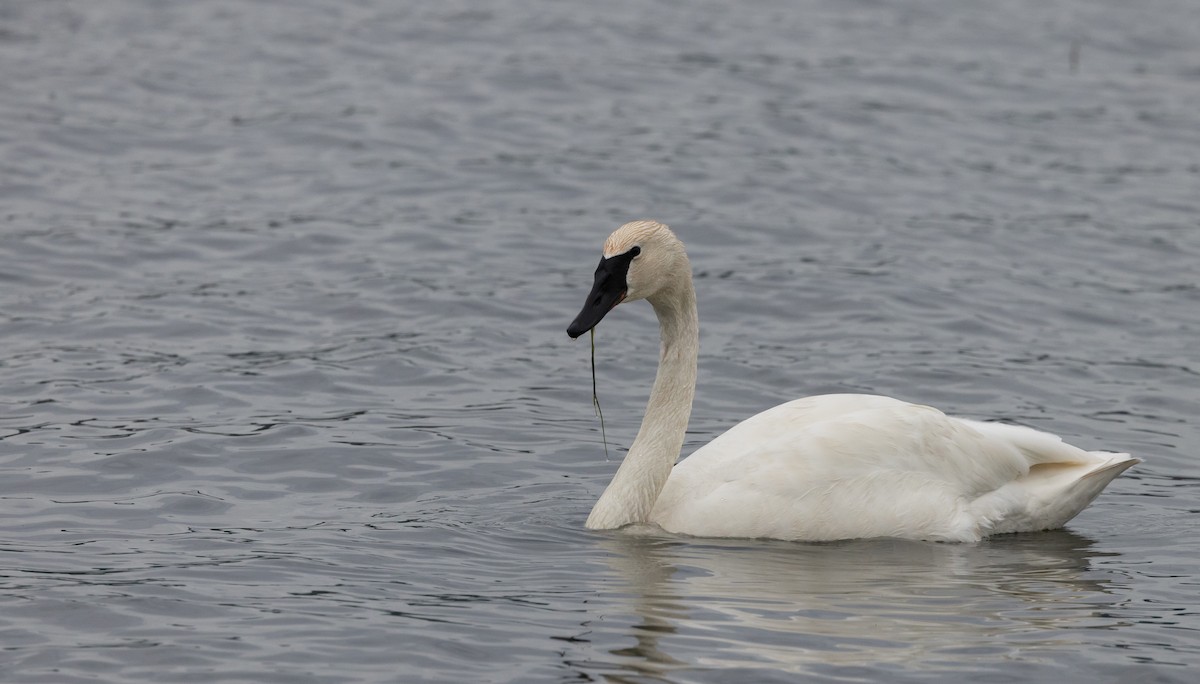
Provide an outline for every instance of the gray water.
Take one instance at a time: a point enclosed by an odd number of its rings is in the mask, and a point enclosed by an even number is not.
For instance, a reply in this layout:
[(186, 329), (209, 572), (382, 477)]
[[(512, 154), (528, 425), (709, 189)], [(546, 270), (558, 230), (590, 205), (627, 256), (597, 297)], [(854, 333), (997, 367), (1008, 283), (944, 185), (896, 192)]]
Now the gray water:
[[(49, 0), (0, 3), (0, 650), (0, 682), (398, 682), (1191, 681), (1200, 662), (1200, 489), (1200, 6), (1190, 0), (1014, 2), (499, 2)], [(635, 433), (657, 361), (657, 329), (646, 305), (622, 306), (598, 328), (596, 360), (610, 456), (592, 408), (587, 340), (571, 343), (563, 331), (582, 303), (605, 235), (634, 218), (663, 219), (686, 240), (696, 273), (703, 336), (699, 388), (685, 454), (745, 416), (800, 395), (846, 391), (890, 394), (964, 416), (1033, 425), (1087, 448), (1130, 452), (1144, 458), (1064, 530), (957, 545), (876, 540), (821, 545), (589, 533), (582, 523)]]

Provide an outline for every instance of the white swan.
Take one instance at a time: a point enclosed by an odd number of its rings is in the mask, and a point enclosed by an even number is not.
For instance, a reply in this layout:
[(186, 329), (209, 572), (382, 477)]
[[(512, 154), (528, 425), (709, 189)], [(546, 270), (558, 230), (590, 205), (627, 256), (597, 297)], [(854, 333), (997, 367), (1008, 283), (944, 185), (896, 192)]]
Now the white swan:
[(592, 328), (621, 301), (649, 300), (661, 326), (661, 351), (658, 371), (639, 432), (614, 477), (586, 520), (590, 529), (612, 529), (649, 522), (670, 532), (705, 537), (769, 538), (810, 541), (878, 537), (895, 537), (948, 541), (974, 541), (993, 534), (1058, 528), (1079, 513), (1119, 473), (1141, 461), (1126, 454), (1090, 452), (1063, 443), (1059, 437), (1024, 427), (952, 418), (933, 408), (881, 396), (835, 395), (809, 397), (779, 405), (741, 422), (676, 465), (694, 398), (698, 349), (698, 321), (690, 264), (681, 242), (665, 224), (640, 220), (620, 227), (607, 239), (591, 293), (567, 333), (575, 339)]

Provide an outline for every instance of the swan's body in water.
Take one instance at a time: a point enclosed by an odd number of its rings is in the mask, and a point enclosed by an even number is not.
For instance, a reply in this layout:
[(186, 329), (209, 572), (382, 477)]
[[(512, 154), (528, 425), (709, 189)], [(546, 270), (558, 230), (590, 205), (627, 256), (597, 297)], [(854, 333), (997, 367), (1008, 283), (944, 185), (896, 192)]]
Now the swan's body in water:
[(660, 321), (662, 342), (659, 367), (640, 430), (613, 479), (592, 510), (586, 525), (593, 529), (611, 529), (648, 522), (671, 532), (706, 537), (770, 538), (809, 541), (878, 537), (895, 537), (949, 541), (974, 541), (993, 534), (1059, 528), (1086, 507), (1112, 479), (1139, 460), (1124, 454), (1085, 451), (1062, 442), (1057, 436), (1018, 426), (956, 419), (933, 408), (880, 396), (846, 394), (808, 397), (783, 404), (744, 420), (676, 465), (694, 397), (698, 349), (698, 320), (690, 264), (681, 242), (667, 226), (651, 220), (624, 224), (608, 238), (586, 305), (567, 331), (574, 339), (594, 327), (610, 310), (623, 301), (648, 299)]

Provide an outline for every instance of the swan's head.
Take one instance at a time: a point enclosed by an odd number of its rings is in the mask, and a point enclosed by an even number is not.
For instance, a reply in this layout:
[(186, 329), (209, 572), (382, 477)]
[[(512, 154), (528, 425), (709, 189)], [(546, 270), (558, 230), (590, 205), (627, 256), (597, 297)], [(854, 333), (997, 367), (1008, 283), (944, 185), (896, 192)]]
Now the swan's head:
[(566, 330), (570, 337), (577, 338), (597, 325), (608, 312), (624, 301), (651, 299), (690, 278), (690, 265), (681, 242), (667, 225), (655, 221), (643, 220), (625, 224), (610, 235), (604, 245), (604, 252), (595, 273), (594, 284), (580, 313)]

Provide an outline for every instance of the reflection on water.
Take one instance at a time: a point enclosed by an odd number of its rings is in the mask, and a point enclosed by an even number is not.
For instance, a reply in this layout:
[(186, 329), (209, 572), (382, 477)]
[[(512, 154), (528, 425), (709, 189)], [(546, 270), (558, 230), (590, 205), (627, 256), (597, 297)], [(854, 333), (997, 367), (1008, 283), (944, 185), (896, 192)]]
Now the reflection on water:
[[(629, 610), (635, 615), (629, 635), (633, 645), (611, 650), (623, 670), (656, 677), (680, 668), (722, 669), (763, 665), (794, 672), (837, 672), (838, 668), (919, 665), (925, 673), (940, 664), (951, 670), (969, 658), (976, 667), (983, 658), (1047, 659), (1086, 643), (1072, 637), (1072, 630), (1120, 626), (1118, 619), (1105, 617), (1105, 611), (1127, 600), (1114, 587), (1114, 575), (1092, 571), (1092, 559), (1105, 556), (1087, 538), (1065, 531), (1006, 537), (974, 546), (892, 540), (805, 544), (750, 541), (691, 542), (659, 536), (614, 535), (604, 540), (612, 570), (619, 576)], [(712, 642), (706, 657), (675, 657), (673, 650), (702, 651), (705, 642)]]

